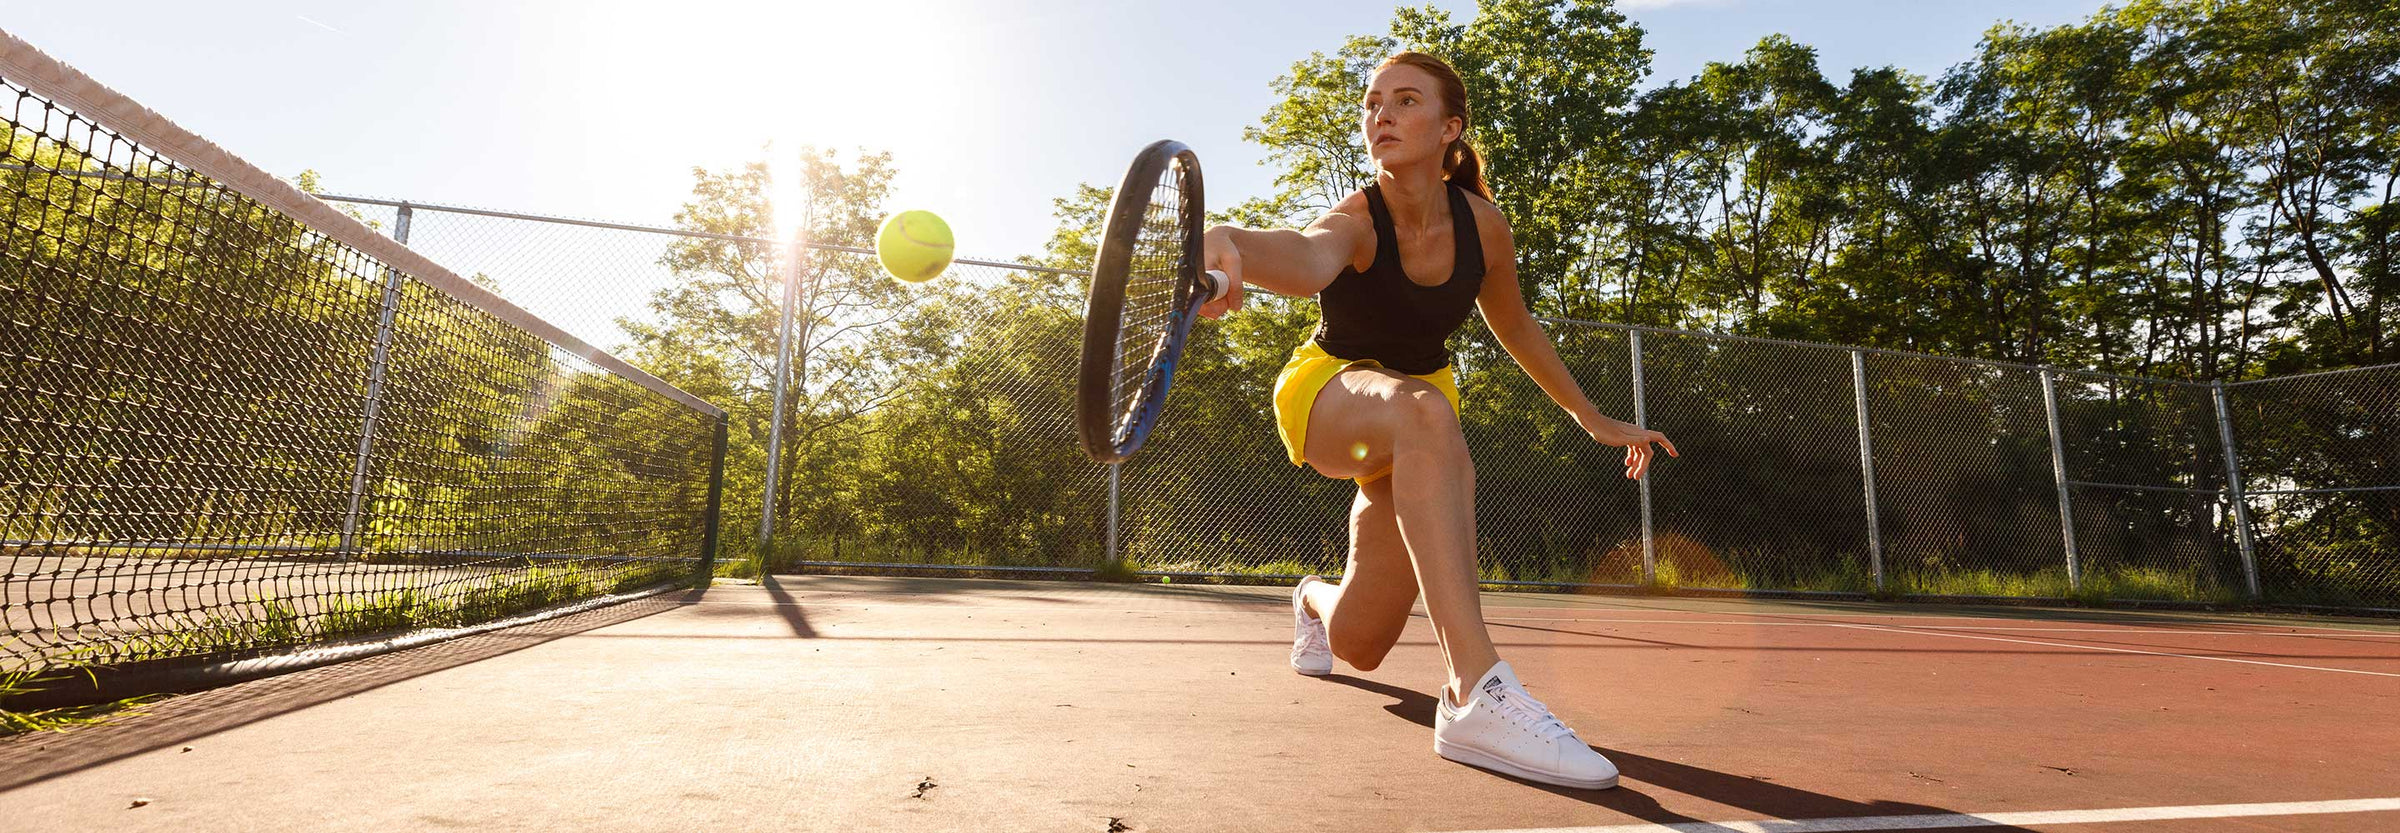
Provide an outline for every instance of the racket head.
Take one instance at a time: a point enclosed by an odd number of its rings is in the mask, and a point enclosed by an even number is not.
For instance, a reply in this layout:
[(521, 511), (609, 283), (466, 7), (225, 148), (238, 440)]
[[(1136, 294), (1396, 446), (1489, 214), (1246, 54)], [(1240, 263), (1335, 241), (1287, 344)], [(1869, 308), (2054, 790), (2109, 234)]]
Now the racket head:
[(1213, 287), (1202, 283), (1201, 260), (1205, 216), (1200, 169), (1195, 153), (1178, 141), (1162, 140), (1145, 147), (1134, 159), (1116, 192), (1095, 257), (1088, 298), (1077, 384), (1076, 431), (1087, 455), (1102, 463), (1120, 463), (1137, 451), (1156, 422), (1197, 308), (1211, 296)]

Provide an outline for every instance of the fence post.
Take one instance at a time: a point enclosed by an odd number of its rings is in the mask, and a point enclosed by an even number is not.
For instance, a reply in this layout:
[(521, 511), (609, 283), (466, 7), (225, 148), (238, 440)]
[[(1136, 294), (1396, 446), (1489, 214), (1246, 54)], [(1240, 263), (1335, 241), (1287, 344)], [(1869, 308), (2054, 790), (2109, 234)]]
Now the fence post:
[(777, 254), (783, 287), (778, 343), (772, 390), (773, 404), (769, 419), (769, 432), (760, 521), (758, 531), (757, 556), (762, 582), (769, 571), (780, 466), (780, 454), (789, 386), (792, 380), (792, 345), (798, 290), (802, 270), (798, 262), (803, 247), (795, 240), (777, 241), (783, 249)]
[(2255, 557), (2253, 532), (2247, 510), (2247, 501), (2222, 380), (2211, 382), (2214, 403), (2228, 479), (2228, 493), (2236, 520), (2240, 552), (2250, 597), (2254, 600), (2263, 598)]
[[(378, 426), (400, 291), (406, 277), (397, 270), (387, 267), (375, 342), (371, 357), (363, 417), (362, 431), (354, 460), (354, 472), (338, 550), (347, 556), (359, 553), (357, 537), (372, 460), (372, 449)], [(413, 214), (412, 207), (404, 201), (397, 206), (393, 237), (394, 241), (405, 245), (408, 241)]]
[(1105, 535), (1106, 547), (1106, 565), (1113, 568), (1120, 560), (1118, 545), (1119, 516), (1119, 495), (1121, 463), (1110, 463), (1108, 473), (1108, 504)]
[(2053, 371), (2046, 367), (2039, 370), (2047, 420), (2052, 467), (2057, 491), (2070, 593), (2079, 592), (2081, 575), (2068, 481), (2064, 471), (2063, 446), (2056, 396)]
[[(1649, 474), (1646, 470), (1638, 482), (1642, 548), (1642, 572), (1641, 583), (1645, 586), (1655, 586), (1657, 582), (1655, 546), (1652, 505), (1652, 487)], [(1630, 348), (1634, 421), (1637, 426), (1647, 431), (1642, 331), (1634, 330), (1630, 332)]]
[(1878, 592), (1887, 588), (1880, 535), (1877, 491), (1873, 461), (1865, 372), (1862, 352), (1854, 349), (1849, 351), (1854, 388), (1854, 400), (1857, 425), (1860, 463), (1872, 577), (1874, 587)]
[(708, 487), (704, 523), (704, 535), (695, 583), (695, 587), (706, 588), (712, 584), (716, 552), (718, 548), (721, 517), (721, 503), (729, 429), (729, 415), (720, 415), (715, 421), (712, 458), (712, 469)]

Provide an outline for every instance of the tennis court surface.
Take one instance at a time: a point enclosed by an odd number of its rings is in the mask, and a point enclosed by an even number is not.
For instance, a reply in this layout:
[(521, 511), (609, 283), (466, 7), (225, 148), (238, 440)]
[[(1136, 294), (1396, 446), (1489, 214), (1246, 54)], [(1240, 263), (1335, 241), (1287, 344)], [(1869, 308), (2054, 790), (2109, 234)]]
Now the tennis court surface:
[(1289, 670), (1290, 612), (1285, 588), (786, 575), (765, 586), (720, 585), (172, 700), (102, 727), (0, 742), (0, 828), (59, 830), (1403, 830), (1448, 831), (1565, 828), (1696, 831), (1977, 829), (2103, 831), (2400, 829), (2400, 748), (2392, 744), (2391, 715), (2400, 713), (2400, 623), (2238, 615), (1489, 593), (1485, 612), (1499, 646), (1533, 691), (1624, 770), (1622, 787), (1599, 792), (1551, 788), (1453, 764), (1432, 754), (1430, 725), (1443, 667), (1421, 611), (1382, 667), (1308, 679)]

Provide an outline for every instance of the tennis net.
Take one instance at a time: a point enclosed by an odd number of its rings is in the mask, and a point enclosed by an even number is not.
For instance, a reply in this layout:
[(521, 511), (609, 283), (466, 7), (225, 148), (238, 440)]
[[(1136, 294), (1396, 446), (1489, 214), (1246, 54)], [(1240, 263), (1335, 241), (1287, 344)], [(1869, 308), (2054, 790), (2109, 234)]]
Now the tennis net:
[(0, 161), (0, 494), (0, 690), (52, 690), (112, 674), (145, 675), (329, 643), (429, 636), (575, 602), (598, 602), (708, 575), (724, 449), (724, 412), (537, 318), (1, 32), (0, 117), (10, 134)]

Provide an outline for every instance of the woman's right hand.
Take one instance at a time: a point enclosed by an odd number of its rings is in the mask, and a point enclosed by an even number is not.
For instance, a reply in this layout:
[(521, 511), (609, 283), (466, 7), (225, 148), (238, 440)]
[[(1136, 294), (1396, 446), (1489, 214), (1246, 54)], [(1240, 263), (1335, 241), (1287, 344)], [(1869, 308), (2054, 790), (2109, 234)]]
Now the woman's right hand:
[(1233, 226), (1219, 225), (1208, 229), (1203, 236), (1203, 269), (1222, 272), (1230, 284), (1223, 295), (1203, 305), (1199, 312), (1205, 318), (1216, 319), (1241, 307), (1244, 292), (1240, 253), (1232, 239)]

